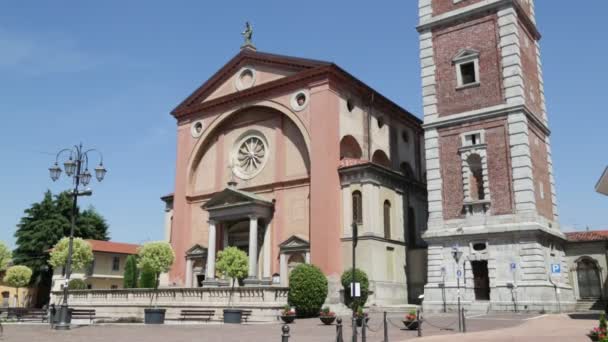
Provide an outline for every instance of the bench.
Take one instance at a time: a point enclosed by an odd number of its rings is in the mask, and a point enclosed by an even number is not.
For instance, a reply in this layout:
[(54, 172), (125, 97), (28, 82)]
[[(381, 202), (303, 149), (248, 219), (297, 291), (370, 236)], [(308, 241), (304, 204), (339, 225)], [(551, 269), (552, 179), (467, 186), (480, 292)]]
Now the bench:
[(71, 309), (71, 318), (74, 319), (89, 319), (89, 320), (91, 324), (96, 317), (96, 310), (94, 309)]
[(242, 320), (245, 320), (243, 321), (248, 322), (248, 320), (252, 314), (252, 310), (242, 310)]
[(26, 308), (7, 308), (7, 319), (16, 318), (20, 322), (24, 320), (31, 320), (44, 322), (48, 319), (48, 315), (47, 310), (42, 309)]
[(181, 314), (180, 320), (184, 321), (187, 320), (199, 320), (210, 321), (213, 316), (215, 315), (215, 311), (213, 310), (181, 310), (180, 316)]

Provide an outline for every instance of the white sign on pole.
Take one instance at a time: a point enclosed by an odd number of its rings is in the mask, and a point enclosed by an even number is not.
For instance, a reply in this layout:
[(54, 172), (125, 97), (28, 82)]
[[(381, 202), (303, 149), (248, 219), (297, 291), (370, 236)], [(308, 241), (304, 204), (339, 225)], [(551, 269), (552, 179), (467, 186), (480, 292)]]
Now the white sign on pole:
[(356, 282), (358, 283), (354, 283), (354, 287), (352, 282), (351, 284), (351, 296), (352, 298), (356, 298), (361, 297), (361, 292), (360, 283)]

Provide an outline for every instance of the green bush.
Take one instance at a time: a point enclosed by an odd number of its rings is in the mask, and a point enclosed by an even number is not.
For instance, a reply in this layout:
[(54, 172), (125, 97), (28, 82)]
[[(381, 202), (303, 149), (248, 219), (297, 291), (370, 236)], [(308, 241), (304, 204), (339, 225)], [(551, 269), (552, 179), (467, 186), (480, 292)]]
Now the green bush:
[(150, 268), (145, 267), (141, 270), (138, 287), (141, 288), (153, 289), (156, 288), (156, 275), (155, 271)]
[(313, 317), (318, 316), (321, 308), (326, 299), (328, 292), (328, 283), (327, 279), (320, 269), (314, 265), (302, 264), (296, 267), (291, 273), (289, 277), (289, 290), (288, 301), (290, 305), (296, 308), (296, 314), (300, 317)]
[(139, 273), (137, 267), (137, 263), (136, 256), (132, 255), (129, 255), (126, 260), (124, 272), (123, 277), (123, 286), (125, 289), (136, 288), (138, 284), (137, 285)]
[(359, 308), (364, 306), (367, 300), (369, 293), (369, 281), (366, 273), (359, 269), (355, 269), (355, 282), (359, 282), (361, 291), (361, 297), (355, 299), (351, 298), (350, 287), (352, 280), (352, 269), (349, 269), (342, 274), (341, 281), (344, 291), (345, 304), (350, 308), (356, 311)]
[(81, 279), (75, 278), (77, 279), (71, 279), (68, 284), (68, 289), (71, 290), (82, 290), (87, 289), (87, 284)]

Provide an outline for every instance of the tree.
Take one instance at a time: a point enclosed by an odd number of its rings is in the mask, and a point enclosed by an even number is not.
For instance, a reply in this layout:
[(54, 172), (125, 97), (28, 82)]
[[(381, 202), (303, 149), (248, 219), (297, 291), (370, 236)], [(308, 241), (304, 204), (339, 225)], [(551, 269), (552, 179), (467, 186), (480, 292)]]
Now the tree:
[(232, 287), (229, 299), (229, 304), (230, 306), (236, 279), (244, 279), (247, 275), (248, 269), (248, 260), (247, 255), (236, 247), (228, 247), (218, 253), (216, 268), (221, 274), (232, 279)]
[[(157, 291), (159, 283), (159, 278), (161, 273), (168, 272), (175, 259), (175, 254), (170, 244), (166, 242), (148, 242), (138, 249), (138, 255), (139, 258), (138, 263), (138, 268), (141, 270), (148, 270), (154, 274), (154, 291), (158, 297)], [(150, 307), (152, 305), (153, 297), (151, 297)]]
[(7, 245), (2, 242), (0, 242), (0, 271), (4, 271), (7, 267), (12, 258), (12, 254), (10, 250)]
[(289, 277), (289, 288), (288, 303), (296, 308), (296, 312), (299, 317), (310, 317), (318, 315), (324, 302), (325, 302), (328, 292), (328, 283), (327, 279), (320, 269), (314, 265), (304, 264), (300, 264), (292, 271)]
[[(73, 245), (71, 270), (84, 270), (86, 266), (92, 263), (94, 258), (91, 245), (81, 238), (73, 238)], [(50, 254), (49, 264), (55, 268), (67, 266), (69, 247), (69, 238), (65, 237), (60, 240), (55, 246)]]
[(138, 275), (137, 262), (136, 257), (132, 255), (129, 255), (126, 260), (124, 272), (123, 277), (123, 287), (127, 289), (130, 288), (137, 288), (139, 273)]
[[(48, 190), (41, 201), (33, 204), (25, 212), (17, 226), (16, 236), (16, 248), (13, 253), (14, 264), (25, 265), (33, 270), (32, 280), (39, 289), (39, 305), (45, 304), (48, 299), (48, 292), (51, 286), (53, 270), (48, 268), (49, 250), (62, 238), (69, 235), (70, 231), (72, 210), (72, 197), (66, 192), (54, 196)], [(108, 226), (103, 217), (91, 207), (83, 211), (77, 209), (75, 232), (74, 236), (85, 239), (108, 240)]]
[(6, 274), (3, 280), (6, 283), (10, 286), (16, 288), (17, 292), (17, 306), (19, 306), (19, 289), (27, 286), (31, 279), (32, 274), (32, 270), (26, 266), (19, 265), (17, 266), (13, 266), (7, 269)]
[(76, 279), (71, 279), (68, 284), (68, 289), (71, 290), (82, 290), (87, 289), (87, 285), (85, 281), (79, 278), (74, 278)]
[(154, 271), (148, 268), (143, 268), (140, 273), (140, 277), (138, 280), (137, 287), (142, 288), (155, 288), (155, 275)]
[(363, 271), (357, 268), (355, 270), (355, 282), (360, 283), (360, 297), (353, 299), (351, 296), (351, 285), (353, 278), (352, 272), (352, 268), (343, 273), (341, 278), (341, 282), (344, 289), (344, 294), (345, 304), (349, 307), (354, 311), (358, 311), (359, 308), (364, 306), (367, 300), (369, 293), (369, 282), (367, 274)]

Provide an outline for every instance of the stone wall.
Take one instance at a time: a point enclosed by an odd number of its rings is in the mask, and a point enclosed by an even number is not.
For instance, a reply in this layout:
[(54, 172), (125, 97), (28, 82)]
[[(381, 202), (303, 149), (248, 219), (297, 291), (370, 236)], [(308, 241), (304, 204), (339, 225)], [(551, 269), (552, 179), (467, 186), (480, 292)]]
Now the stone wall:
[[(197, 309), (216, 310), (214, 321), (222, 318), (222, 310), (231, 306), (252, 311), (251, 321), (275, 321), (280, 309), (287, 304), (288, 289), (281, 287), (236, 287), (230, 301), (231, 288), (219, 288), (171, 288), (158, 290), (158, 299), (154, 300), (154, 304), (161, 308), (167, 308), (166, 318), (171, 319), (179, 318), (181, 309)], [(96, 310), (96, 315), (105, 318), (135, 317), (143, 318), (145, 308), (149, 307), (155, 292), (151, 289), (128, 289), (124, 290), (87, 290), (69, 291), (69, 307), (80, 308), (92, 308)], [(56, 291), (51, 293), (51, 304), (60, 305), (62, 298), (62, 292)]]

